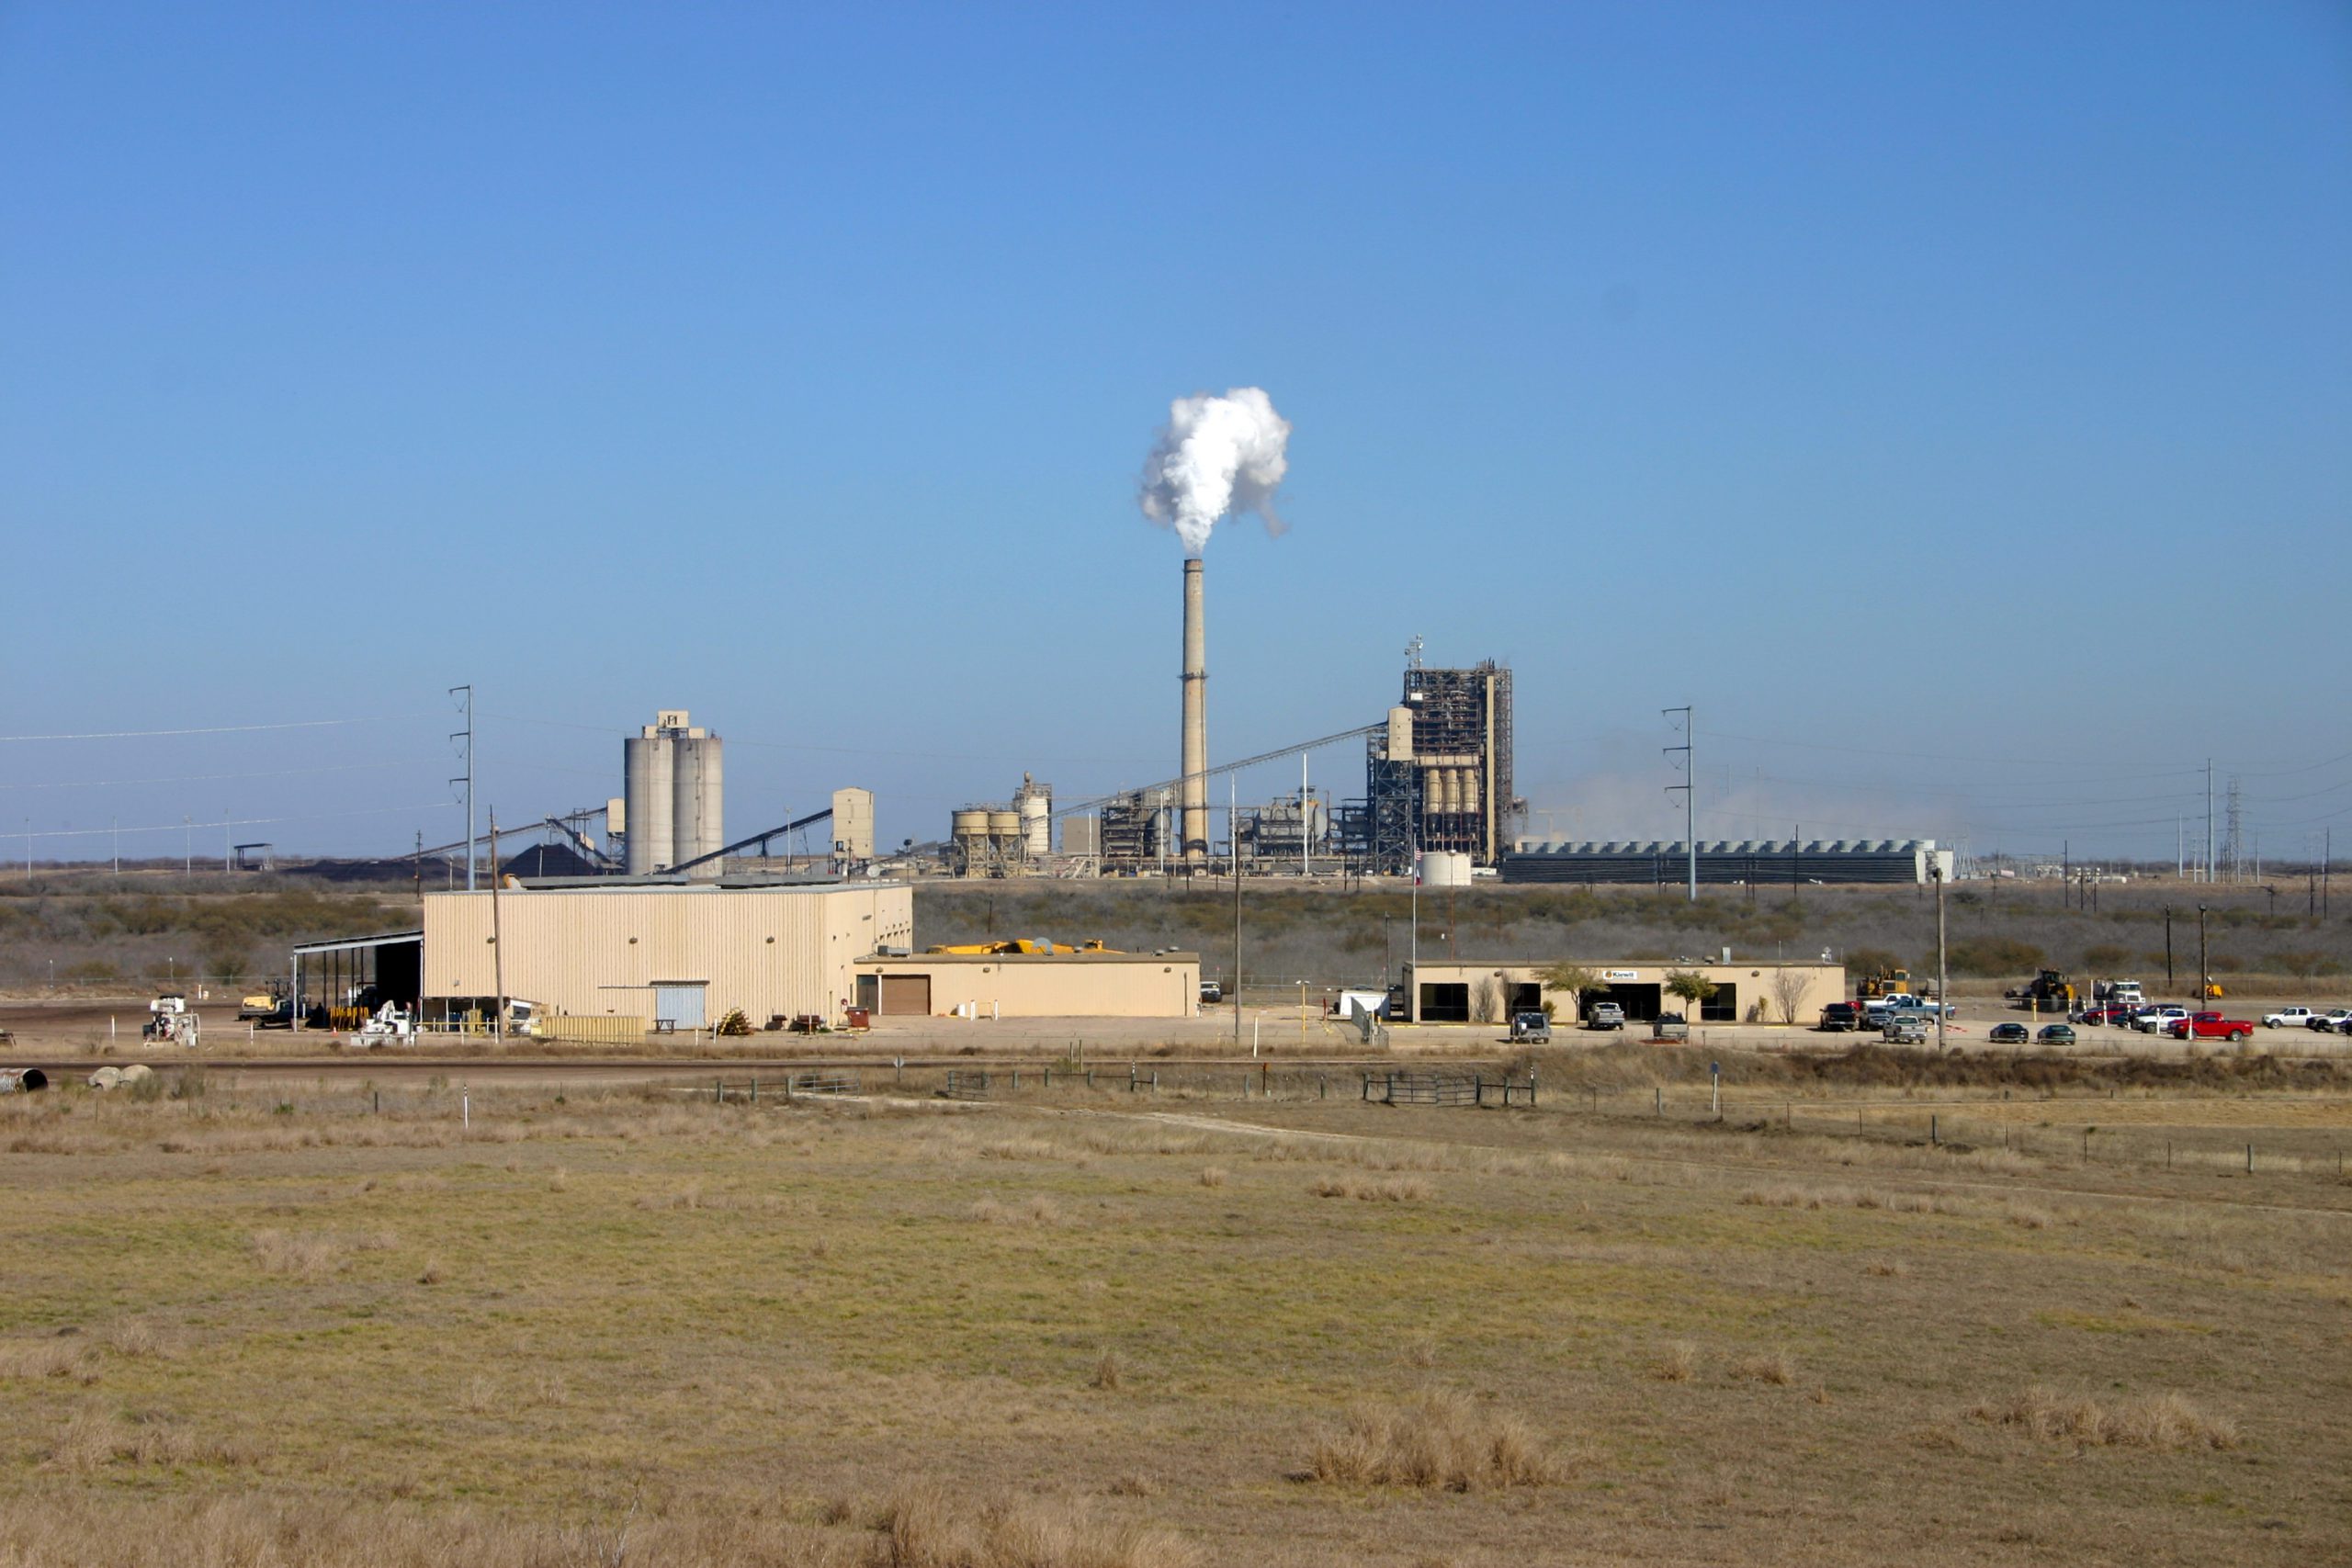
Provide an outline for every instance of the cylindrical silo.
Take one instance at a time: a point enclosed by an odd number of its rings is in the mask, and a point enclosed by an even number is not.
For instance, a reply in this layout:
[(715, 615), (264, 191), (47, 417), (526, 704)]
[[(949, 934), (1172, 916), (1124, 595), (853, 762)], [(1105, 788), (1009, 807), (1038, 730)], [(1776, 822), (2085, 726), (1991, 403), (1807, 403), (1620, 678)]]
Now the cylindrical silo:
[(1015, 793), (1012, 804), (1020, 818), (1023, 852), (1032, 859), (1042, 859), (1051, 854), (1051, 812), (1052, 791), (1050, 785), (1037, 784), (1030, 774), (1024, 773), (1022, 784)]
[(1461, 811), (1467, 815), (1476, 815), (1480, 808), (1480, 773), (1476, 768), (1461, 770), (1462, 797)]
[(650, 731), (645, 736), (625, 739), (625, 818), (628, 825), (626, 863), (628, 874), (643, 874), (665, 869), (674, 862), (672, 743), (667, 736)]
[[(685, 737), (672, 739), (673, 782), (672, 788), (672, 865), (713, 854), (726, 842), (723, 830), (723, 757), (720, 738), (690, 732)], [(717, 879), (722, 869), (722, 862), (713, 860), (694, 868), (690, 874), (697, 879)]]
[(1001, 857), (1008, 859), (1015, 858), (1020, 854), (1023, 842), (1022, 820), (1018, 811), (1009, 807), (991, 808), (988, 815), (988, 830), (989, 839)]

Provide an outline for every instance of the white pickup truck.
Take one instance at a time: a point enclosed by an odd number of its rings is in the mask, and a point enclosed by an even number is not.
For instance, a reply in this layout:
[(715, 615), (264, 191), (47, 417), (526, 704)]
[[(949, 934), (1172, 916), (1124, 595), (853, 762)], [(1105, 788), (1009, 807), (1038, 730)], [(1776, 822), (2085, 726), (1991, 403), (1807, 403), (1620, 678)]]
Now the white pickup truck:
[(1882, 1026), (1890, 1019), (1907, 1016), (1934, 1018), (1942, 1011), (1942, 1004), (1937, 1000), (1925, 998), (1907, 993), (1895, 993), (1881, 998), (1869, 998), (1864, 1004), (1869, 1020)]
[(2314, 1015), (2313, 1010), (2305, 1006), (2290, 1006), (2264, 1015), (2260, 1021), (2266, 1028), (2292, 1027), (2308, 1027), (2311, 1020)]
[(2185, 1006), (2175, 1004), (2162, 1004), (2143, 1008), (2131, 1018), (2130, 1027), (2138, 1032), (2161, 1033), (2173, 1021), (2188, 1019), (2190, 1010)]

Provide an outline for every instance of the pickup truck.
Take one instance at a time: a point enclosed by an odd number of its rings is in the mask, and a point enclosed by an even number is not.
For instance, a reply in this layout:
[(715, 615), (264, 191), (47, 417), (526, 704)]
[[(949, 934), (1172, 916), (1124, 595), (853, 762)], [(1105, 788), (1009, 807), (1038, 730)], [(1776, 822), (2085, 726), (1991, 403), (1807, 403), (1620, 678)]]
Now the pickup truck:
[(2188, 1010), (2186, 1007), (2176, 1004), (2161, 1004), (2142, 1009), (2130, 1019), (2129, 1027), (2137, 1032), (2150, 1033), (2160, 1032), (2174, 1021), (2188, 1018)]
[(1824, 1009), (1818, 1027), (1823, 1032), (1839, 1032), (1855, 1031), (1862, 1027), (1865, 1016), (1862, 1009), (1854, 1002), (1838, 1001), (1827, 1004)]
[(2201, 1011), (2185, 1017), (2172, 1020), (2164, 1026), (2164, 1032), (2173, 1038), (2222, 1039), (2235, 1043), (2249, 1038), (2256, 1027), (2250, 1021), (2228, 1019), (2219, 1012)]
[(1897, 993), (1883, 998), (1870, 998), (1863, 1003), (1873, 1023), (1883, 1024), (1890, 1015), (1913, 1014), (1931, 1019), (1942, 1011), (1942, 1004), (1936, 1000), (1925, 998), (1907, 993)]
[(2261, 1021), (2265, 1028), (2293, 1027), (2309, 1027), (2310, 1021), (2315, 1015), (2313, 1010), (2305, 1006), (2290, 1006), (2264, 1015)]
[(2305, 1027), (2315, 1032), (2339, 1032), (2352, 1033), (2352, 1009), (2335, 1008), (2324, 1014), (2315, 1014), (2306, 1021)]

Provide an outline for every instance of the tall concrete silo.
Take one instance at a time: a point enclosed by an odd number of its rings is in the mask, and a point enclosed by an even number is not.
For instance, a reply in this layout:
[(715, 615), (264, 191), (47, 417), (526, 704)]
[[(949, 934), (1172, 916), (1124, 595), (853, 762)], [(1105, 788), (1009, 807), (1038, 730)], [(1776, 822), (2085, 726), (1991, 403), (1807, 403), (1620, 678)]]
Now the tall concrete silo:
[[(628, 826), (626, 865), (631, 874), (653, 874), (717, 852), (725, 842), (723, 817), (723, 741), (701, 728), (692, 727), (686, 710), (659, 710), (655, 723), (642, 728), (639, 737), (625, 739), (626, 817)], [(713, 860), (692, 872), (697, 879), (715, 879), (721, 872), (721, 863)]]

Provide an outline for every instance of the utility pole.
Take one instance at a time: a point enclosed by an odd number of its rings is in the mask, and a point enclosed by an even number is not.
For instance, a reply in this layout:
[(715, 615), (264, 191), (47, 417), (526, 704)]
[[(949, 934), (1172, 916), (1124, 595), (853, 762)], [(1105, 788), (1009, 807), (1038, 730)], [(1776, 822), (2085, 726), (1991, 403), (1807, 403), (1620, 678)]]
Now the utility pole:
[(2075, 900), (2075, 895), (2073, 888), (2073, 874), (2071, 865), (2070, 840), (2062, 840), (2062, 907), (2071, 907)]
[(1410, 897), (1410, 918), (1411, 931), (1408, 948), (1408, 969), (1411, 978), (1407, 987), (1407, 1021), (1418, 1023), (1418, 994), (1420, 984), (1418, 970), (1418, 904), (1421, 875), (1420, 854), (1418, 845), (1418, 829), (1417, 824), (1409, 834), (1411, 890)]
[(2329, 918), (2329, 882), (2332, 861), (2332, 827), (2324, 829), (2323, 856), (2320, 873), (2320, 916), (2323, 921)]
[(2209, 757), (2205, 765), (2206, 781), (2205, 785), (2206, 824), (2204, 881), (2209, 884), (2214, 882), (2214, 859), (2215, 852), (2211, 779), (2211, 761)]
[(2199, 952), (2199, 986), (2198, 999), (2199, 1006), (2207, 999), (2210, 983), (2209, 954), (2207, 937), (2207, 906), (2201, 902), (2198, 908)]
[[(1233, 1038), (1237, 1050), (1240, 1043), (1242, 1029), (1241, 976), (1242, 953), (1242, 868), (1237, 839), (1229, 845), (1234, 890), (1233, 923)], [(1235, 787), (1229, 779), (1229, 792)]]
[(1686, 795), (1686, 848), (1688, 859), (1688, 898), (1694, 905), (1697, 901), (1695, 818), (1695, 756), (1693, 750), (1693, 708), (1687, 705), (1661, 710), (1664, 715), (1670, 716), (1678, 713), (1682, 716), (1685, 744), (1663, 749), (1666, 754), (1681, 753), (1685, 781), (1682, 784), (1667, 786), (1667, 794), (1680, 790)]
[(1937, 929), (1938, 979), (1937, 1043), (1939, 1054), (1946, 1049), (1946, 1025), (1950, 1009), (1948, 984), (1944, 887), (1945, 884), (1940, 853), (1930, 855), (1935, 888)]
[(475, 749), (472, 687), (469, 684), (448, 688), (451, 696), (462, 694), (462, 708), (465, 717), (465, 728), (448, 737), (453, 741), (462, 739), (465, 744), (465, 772), (461, 778), (454, 778), (449, 781), (452, 785), (463, 784), (468, 831), (466, 840), (468, 868), (467, 891), (476, 890), (475, 818)]
[(2166, 988), (2170, 991), (2176, 987), (2173, 932), (2173, 908), (2166, 905), (2163, 910), (2165, 921), (2165, 940)]
[(192, 817), (184, 813), (184, 876), (192, 875)]
[(500, 909), (497, 845), (498, 833), (493, 807), (490, 818), (490, 847), (492, 861), (492, 882), (491, 896), (495, 998), (494, 1033), (503, 1040), (506, 1031), (505, 993), (503, 984), (503, 952)]

